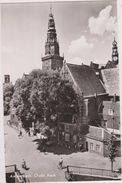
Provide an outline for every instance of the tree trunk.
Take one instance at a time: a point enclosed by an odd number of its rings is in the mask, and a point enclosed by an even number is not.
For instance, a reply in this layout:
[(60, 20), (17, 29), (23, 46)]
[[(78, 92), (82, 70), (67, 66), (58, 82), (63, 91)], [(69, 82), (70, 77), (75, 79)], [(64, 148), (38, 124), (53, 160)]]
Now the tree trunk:
[(111, 170), (113, 173), (113, 161), (111, 161)]

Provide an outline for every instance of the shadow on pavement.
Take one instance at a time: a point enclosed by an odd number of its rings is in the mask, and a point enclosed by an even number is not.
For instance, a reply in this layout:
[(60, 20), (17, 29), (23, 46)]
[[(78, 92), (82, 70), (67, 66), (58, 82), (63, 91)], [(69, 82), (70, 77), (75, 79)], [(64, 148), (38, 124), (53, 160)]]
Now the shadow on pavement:
[(62, 154), (66, 155), (71, 154), (75, 152), (77, 152), (77, 150), (73, 149), (69, 149), (64, 146), (54, 145), (50, 145), (50, 146), (40, 143), (42, 142), (38, 139), (34, 139), (36, 140), (33, 140), (33, 142), (36, 142), (37, 146), (37, 150), (41, 151), (39, 152), (44, 152), (51, 153), (59, 155), (61, 154), (64, 155)]

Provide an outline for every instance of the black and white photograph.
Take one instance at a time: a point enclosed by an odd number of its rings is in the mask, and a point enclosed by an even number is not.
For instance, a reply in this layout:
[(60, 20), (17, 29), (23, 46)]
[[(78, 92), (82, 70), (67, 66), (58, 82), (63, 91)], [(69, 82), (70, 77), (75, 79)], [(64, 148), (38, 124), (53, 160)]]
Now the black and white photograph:
[(6, 183), (25, 183), (48, 182), (59, 182), (78, 181), (82, 182), (89, 181), (121, 181), (121, 153), (120, 108), (120, 91), (119, 54), (118, 17), (117, 0), (101, 0), (89, 1), (85, 0), (83, 1), (16, 2), (1, 4), (1, 51), (2, 68), (3, 108), (4, 144), (5, 168), (5, 175)]

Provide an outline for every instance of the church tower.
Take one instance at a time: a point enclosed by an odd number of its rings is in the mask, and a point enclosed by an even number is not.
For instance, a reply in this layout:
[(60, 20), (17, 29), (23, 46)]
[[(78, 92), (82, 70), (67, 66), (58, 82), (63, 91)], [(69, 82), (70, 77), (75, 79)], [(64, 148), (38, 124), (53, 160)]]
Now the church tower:
[(105, 65), (105, 69), (116, 68), (118, 66), (119, 58), (118, 49), (117, 42), (114, 37), (114, 40), (112, 44), (112, 60), (107, 62), (106, 67)]
[(112, 50), (112, 62), (116, 64), (114, 65), (117, 65), (119, 61), (118, 54), (118, 50), (117, 43), (115, 39), (116, 38), (114, 38)]
[(51, 11), (50, 9), (50, 11), (49, 17), (48, 24), (47, 39), (45, 45), (45, 55), (46, 56), (42, 57), (42, 70), (48, 71), (51, 70), (59, 70), (59, 72), (62, 67), (63, 65), (63, 60), (64, 58), (60, 56), (59, 45), (58, 41), (57, 40), (57, 35), (55, 27), (55, 23), (53, 15)]
[(4, 84), (10, 84), (10, 75), (4, 75)]

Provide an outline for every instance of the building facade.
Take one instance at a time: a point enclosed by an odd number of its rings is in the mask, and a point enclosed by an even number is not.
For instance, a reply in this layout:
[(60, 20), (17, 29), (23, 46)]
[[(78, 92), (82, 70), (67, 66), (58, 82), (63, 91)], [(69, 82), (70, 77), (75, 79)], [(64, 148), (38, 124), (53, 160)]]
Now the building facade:
[(110, 142), (112, 135), (114, 139), (114, 144), (115, 142), (117, 146), (116, 151), (117, 149), (117, 156), (120, 156), (121, 154), (121, 149), (120, 142), (119, 137), (118, 139), (115, 135), (113, 136), (113, 134), (111, 132), (104, 128), (92, 126), (89, 126), (89, 132), (86, 136), (87, 150), (90, 152), (99, 154), (106, 157), (109, 156), (109, 152)]
[[(42, 70), (47, 72), (52, 70), (56, 70), (60, 72), (62, 79), (67, 80), (71, 83), (75, 91), (79, 94), (80, 98), (79, 105), (79, 116), (74, 116), (77, 114), (73, 114), (71, 120), (67, 122), (68, 121), (61, 121), (57, 123), (59, 123), (58, 130), (58, 143), (70, 148), (79, 148), (95, 152), (104, 155), (104, 151), (106, 147), (103, 141), (105, 140), (106, 134), (110, 136), (110, 132), (105, 130), (107, 129), (104, 123), (107, 120), (107, 125), (112, 127), (111, 120), (106, 119), (105, 118), (105, 114), (107, 102), (111, 100), (116, 93), (117, 101), (119, 101), (119, 96), (117, 92), (111, 94), (112, 90), (116, 89), (119, 83), (115, 78), (118, 77), (119, 76), (115, 73), (118, 68), (118, 64), (119, 60), (118, 55), (118, 49), (116, 40), (114, 38), (112, 49), (112, 61), (108, 61), (105, 67), (100, 69), (98, 64), (91, 62), (90, 66), (84, 64), (80, 65), (66, 63), (63, 57), (60, 56), (59, 44), (57, 39), (57, 35), (56, 31), (54, 18), (52, 12), (50, 12), (49, 17), (48, 24), (47, 39), (45, 45), (45, 55), (42, 59)], [(90, 127), (85, 135), (81, 135), (80, 130), (82, 125)], [(115, 84), (111, 85), (111, 79)], [(118, 121), (119, 117), (117, 115), (117, 121)], [(118, 128), (118, 124), (114, 125)], [(117, 76), (113, 78), (114, 74)], [(119, 91), (119, 89), (116, 90)]]
[(70, 64), (65, 62), (62, 68), (61, 73), (62, 78), (69, 81), (72, 85), (75, 91), (81, 96), (82, 96), (82, 103), (83, 101), (82, 108), (82, 117), (86, 117), (82, 119), (84, 119), (93, 124), (93, 122), (97, 123), (101, 122), (97, 120), (99, 120), (98, 111), (102, 104), (103, 98), (105, 98), (107, 95), (106, 91), (104, 86), (100, 80), (96, 75), (95, 71), (90, 66), (86, 65), (80, 65)]

